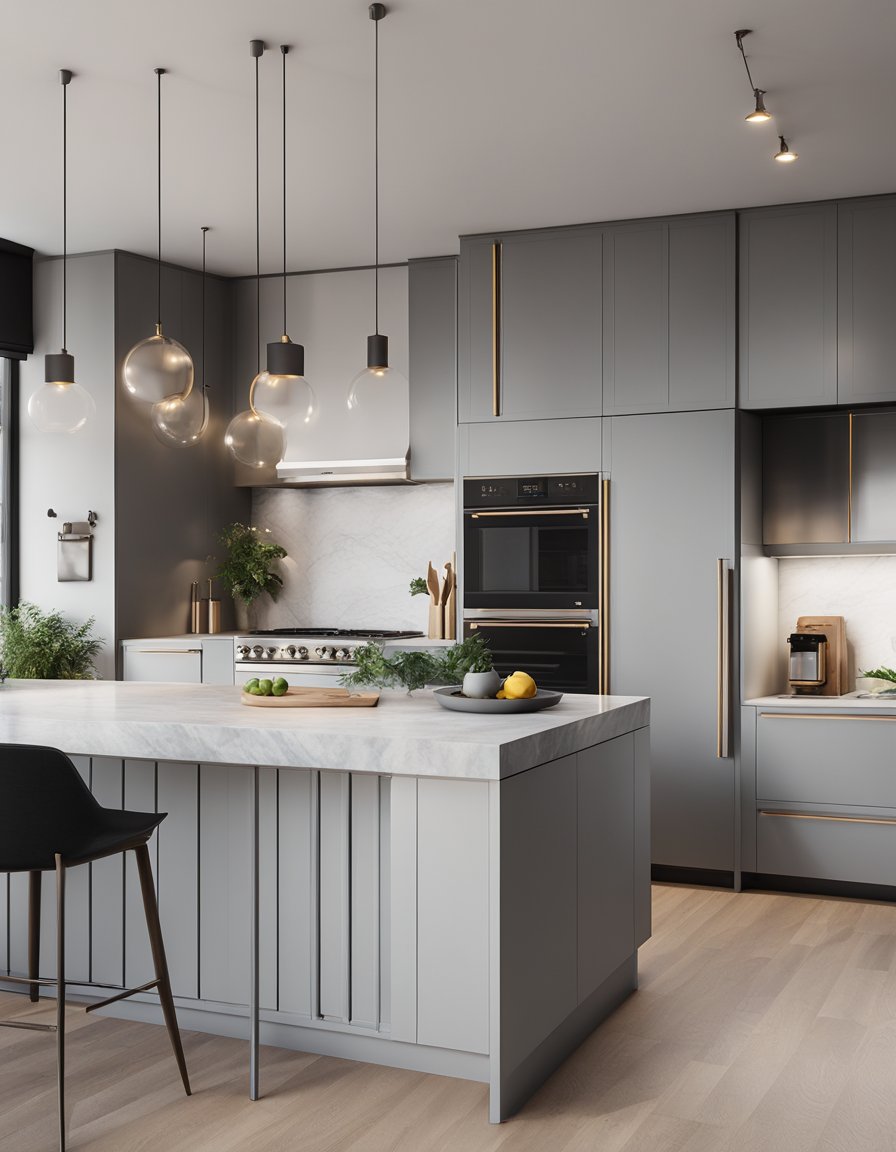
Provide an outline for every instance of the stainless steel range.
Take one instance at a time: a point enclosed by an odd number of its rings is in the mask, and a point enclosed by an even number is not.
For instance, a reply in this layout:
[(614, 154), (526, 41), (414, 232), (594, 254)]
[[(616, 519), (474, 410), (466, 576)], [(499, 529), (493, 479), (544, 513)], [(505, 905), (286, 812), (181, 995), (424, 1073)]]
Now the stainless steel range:
[(423, 632), (363, 629), (311, 628), (288, 628), (272, 630), (256, 630), (235, 638), (235, 670), (237, 683), (254, 676), (284, 677), (290, 685), (313, 687), (337, 687), (340, 678), (354, 668), (353, 651), (374, 639), (387, 645), (391, 642), (423, 636)]

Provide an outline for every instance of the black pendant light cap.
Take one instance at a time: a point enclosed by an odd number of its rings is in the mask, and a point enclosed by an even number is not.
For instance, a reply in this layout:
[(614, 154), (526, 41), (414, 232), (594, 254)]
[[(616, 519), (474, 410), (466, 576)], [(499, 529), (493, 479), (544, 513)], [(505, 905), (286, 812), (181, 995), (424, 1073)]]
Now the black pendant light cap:
[(268, 343), (266, 365), (268, 373), (273, 376), (296, 377), (304, 377), (304, 347), (300, 344), (292, 343), (287, 336), (279, 341)]
[(367, 365), (369, 370), (381, 370), (388, 369), (388, 336), (378, 333), (367, 336)]
[(266, 47), (264, 40), (254, 39), (250, 41), (250, 55), (254, 58), (258, 58), (262, 56)]
[(68, 69), (60, 69), (59, 76), (60, 74), (60, 81), (63, 86), (67, 86), (71, 81), (73, 77), (72, 71)]
[(75, 380), (74, 356), (64, 351), (59, 353), (45, 355), (45, 383), (73, 384)]
[(380, 3), (373, 3), (369, 5), (369, 17), (371, 20), (378, 21), (385, 17), (387, 10), (384, 4)]

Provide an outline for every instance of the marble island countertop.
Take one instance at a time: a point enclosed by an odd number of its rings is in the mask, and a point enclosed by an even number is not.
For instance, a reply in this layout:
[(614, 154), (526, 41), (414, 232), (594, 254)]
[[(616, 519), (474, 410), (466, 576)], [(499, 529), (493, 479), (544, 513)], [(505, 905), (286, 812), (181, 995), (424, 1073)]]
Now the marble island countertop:
[(744, 701), (745, 706), (769, 709), (799, 711), (866, 711), (878, 713), (896, 712), (896, 696), (872, 696), (856, 692), (852, 692), (841, 696), (792, 696), (781, 694), (748, 699)]
[(498, 780), (649, 724), (649, 699), (640, 697), (566, 695), (556, 707), (535, 713), (503, 716), (462, 714), (442, 709), (427, 689), (410, 696), (400, 691), (384, 691), (376, 709), (261, 709), (242, 706), (239, 687), (86, 681), (8, 681), (0, 690), (0, 742), (50, 744), (70, 753), (140, 759), (330, 769), (385, 774)]

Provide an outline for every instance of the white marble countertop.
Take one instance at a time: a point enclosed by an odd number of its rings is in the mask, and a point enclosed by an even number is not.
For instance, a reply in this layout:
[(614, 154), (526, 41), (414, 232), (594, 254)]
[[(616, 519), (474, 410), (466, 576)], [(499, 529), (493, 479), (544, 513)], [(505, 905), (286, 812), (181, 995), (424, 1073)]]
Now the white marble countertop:
[(744, 702), (745, 706), (753, 706), (766, 709), (785, 710), (805, 712), (828, 711), (865, 711), (879, 713), (896, 712), (896, 696), (863, 696), (855, 692), (839, 696), (789, 696), (782, 694), (749, 699)]
[(69, 753), (143, 759), (284, 767), (305, 767), (400, 775), (498, 780), (649, 724), (649, 698), (566, 695), (556, 707), (531, 714), (500, 716), (455, 713), (441, 708), (427, 689), (414, 693), (383, 691), (378, 707), (357, 709), (267, 709), (242, 706), (239, 687), (112, 682), (10, 680), (0, 688), (0, 742), (50, 744)]

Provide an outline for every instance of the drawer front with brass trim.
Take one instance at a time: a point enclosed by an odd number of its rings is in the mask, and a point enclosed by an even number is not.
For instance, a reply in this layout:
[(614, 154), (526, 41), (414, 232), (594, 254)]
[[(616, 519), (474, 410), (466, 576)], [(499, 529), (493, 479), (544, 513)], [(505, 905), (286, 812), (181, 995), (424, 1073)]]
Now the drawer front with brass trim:
[(862, 717), (833, 713), (820, 715), (760, 712), (757, 723), (757, 799), (762, 802), (844, 805), (877, 808), (896, 808), (896, 717), (880, 716)]
[(869, 884), (896, 885), (896, 811), (881, 810), (879, 815), (847, 815), (836, 811), (816, 812), (776, 811), (761, 807), (757, 815), (757, 870), (765, 874), (806, 877)]

